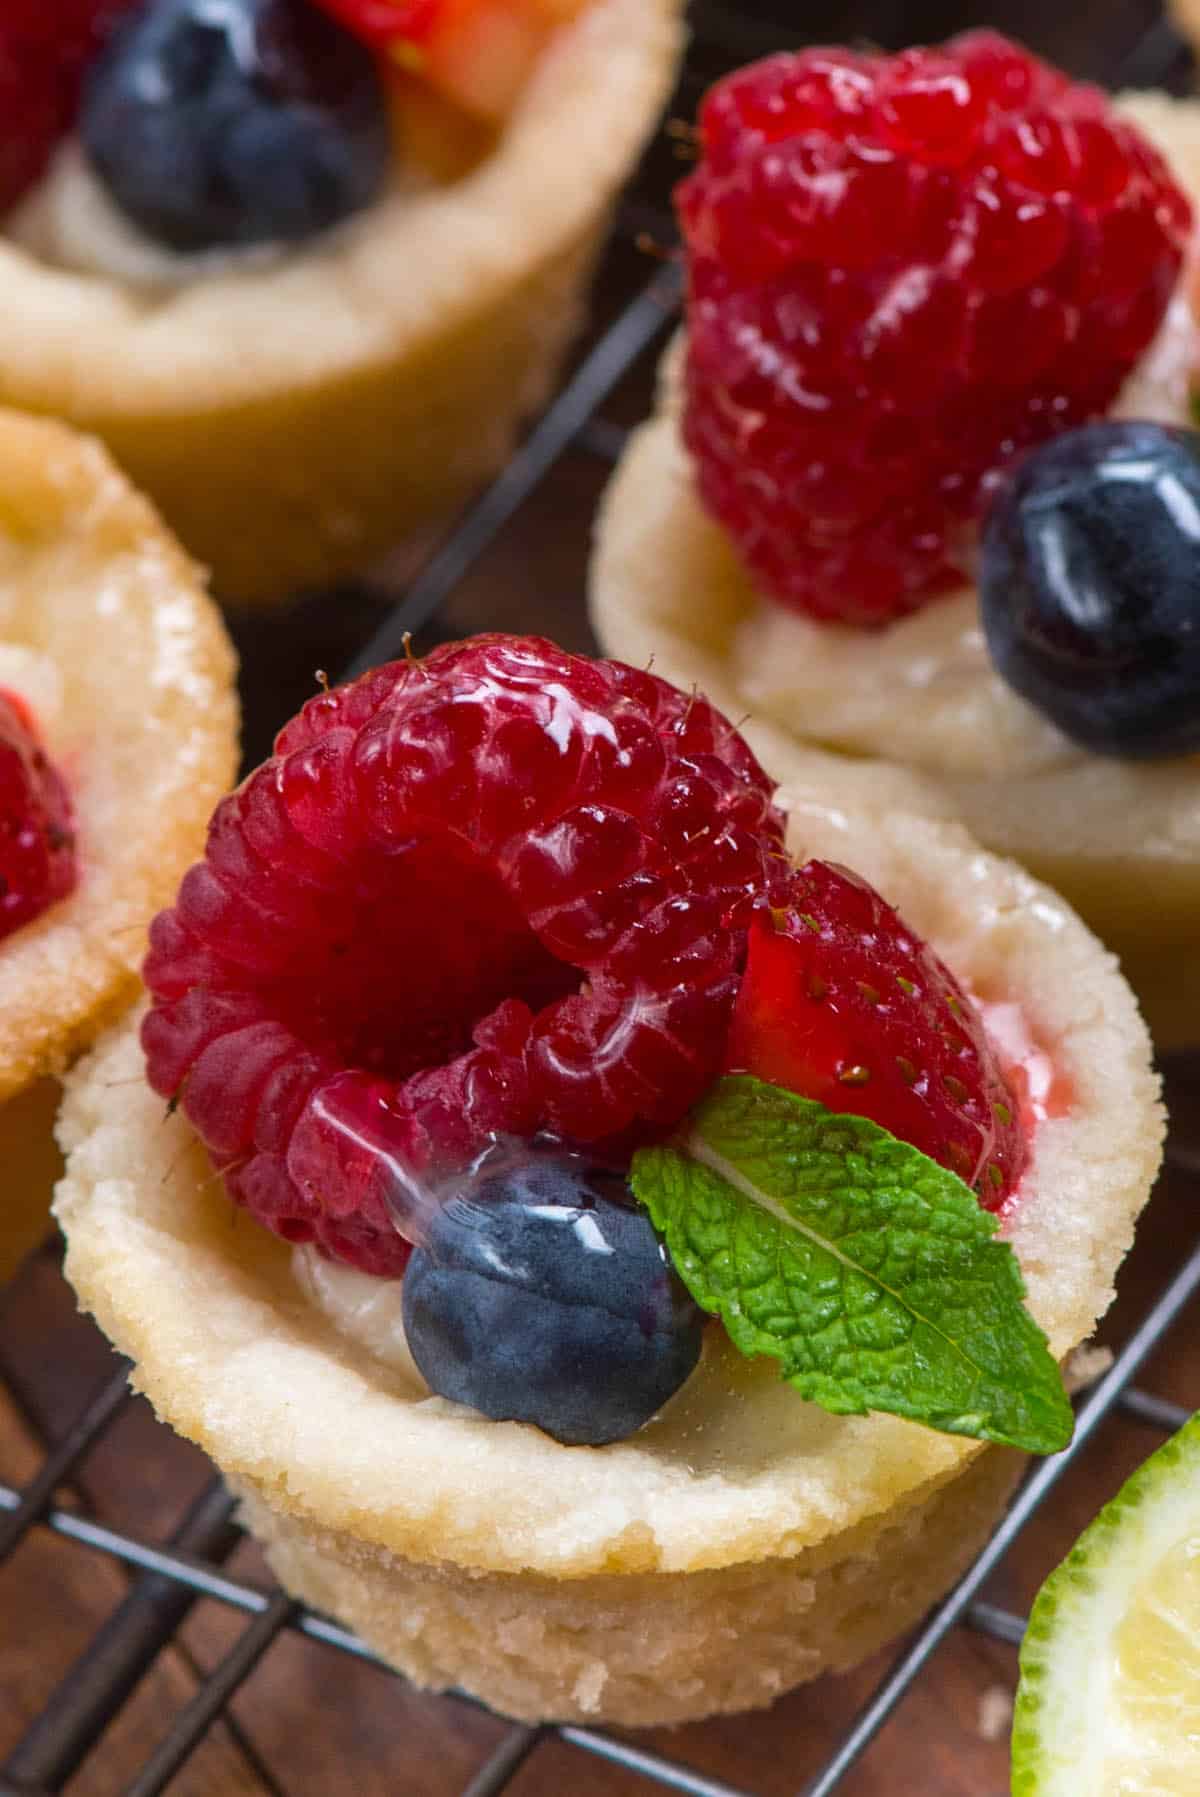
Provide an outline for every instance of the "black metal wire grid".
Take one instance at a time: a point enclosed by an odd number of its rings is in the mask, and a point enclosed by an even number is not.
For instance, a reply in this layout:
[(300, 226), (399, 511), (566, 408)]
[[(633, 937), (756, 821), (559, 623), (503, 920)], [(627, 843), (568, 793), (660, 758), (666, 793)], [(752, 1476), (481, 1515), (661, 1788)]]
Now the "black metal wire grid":
[[(125, 1789), (125, 1797), (154, 1797), (171, 1783), (277, 1638), (287, 1630), (388, 1671), (353, 1633), (274, 1589), (231, 1574), (224, 1566), (241, 1537), (232, 1500), (219, 1478), (213, 1479), (164, 1542), (148, 1541), (110, 1526), (59, 1496), (129, 1403), (128, 1362), (119, 1362), (22, 1488), (0, 1483), (0, 1567), (36, 1529), (85, 1547), (136, 1574), (125, 1596), (74, 1663), (0, 1769), (0, 1797), (50, 1797), (70, 1781), (199, 1599), (211, 1600), (246, 1618), (245, 1628), (171, 1721), (154, 1751)], [(402, 652), (407, 637), (436, 638), (445, 603), (568, 451), (615, 461), (626, 433), (601, 410), (640, 358), (661, 339), (676, 318), (681, 291), (678, 268), (664, 260), (594, 343), (503, 473), (449, 531), (345, 669), (349, 676)], [(947, 1635), (961, 1625), (1008, 1644), (1020, 1643), (1025, 1618), (979, 1595), (1018, 1539), (1112, 1413), (1119, 1412), (1165, 1434), (1187, 1421), (1187, 1409), (1137, 1388), (1134, 1379), (1200, 1291), (1200, 1237), (1101, 1378), (1079, 1404), (1072, 1447), (1033, 1470), (987, 1547), (887, 1672), (827, 1761), (797, 1797), (830, 1797), (897, 1710)], [(757, 1797), (750, 1788), (707, 1776), (680, 1760), (590, 1727), (512, 1725), (462, 1790), (461, 1797), (492, 1797), (507, 1789), (530, 1757), (551, 1740), (611, 1764), (655, 1787), (702, 1797)], [(683, 103), (721, 68), (795, 37), (732, 8), (698, 0), (692, 14), (697, 43), (683, 83)], [(1166, 22), (1154, 17), (1113, 72), (1114, 84), (1175, 84), (1188, 69), (1188, 52)], [(635, 197), (622, 216), (624, 232), (669, 240), (667, 213)], [(1168, 1144), (1168, 1165), (1200, 1180), (1200, 1156), (1192, 1146)]]

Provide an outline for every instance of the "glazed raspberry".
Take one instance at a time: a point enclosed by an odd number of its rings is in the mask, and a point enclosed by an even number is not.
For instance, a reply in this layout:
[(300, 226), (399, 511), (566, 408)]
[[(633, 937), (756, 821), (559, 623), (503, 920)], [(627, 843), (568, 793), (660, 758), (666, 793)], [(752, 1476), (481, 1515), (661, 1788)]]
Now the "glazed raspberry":
[(276, 754), (214, 813), (205, 860), (186, 875), (175, 906), (155, 920), (144, 976), (155, 1001), (142, 1029), (152, 1086), (181, 1103), (240, 1201), (273, 1230), (377, 1273), (397, 1274), (408, 1254), (389, 1211), (405, 1179), (462, 1167), (496, 1134), (555, 1136), (612, 1154), (677, 1122), (715, 1076), (745, 951), (745, 928), (754, 903), (781, 878), (781, 829), (768, 782), (739, 736), (708, 704), (620, 664), (575, 658), (540, 640), (490, 635), (383, 668), (309, 703), (277, 739)]
[(730, 1030), (726, 1065), (819, 1100), (833, 1111), (866, 1116), (964, 1178), (987, 1209), (998, 1210), (1017, 1189), (1027, 1156), (1015, 1098), (973, 1003), (935, 954), (872, 887), (844, 869), (814, 860), (795, 872), (783, 905), (759, 914), (751, 927), (747, 965)]
[(0, 691), (0, 938), (9, 935), (73, 889), (76, 877), (72, 807), (64, 782), (42, 749), (31, 714), (17, 695)]
[(676, 194), (690, 264), (684, 428), (705, 506), (724, 524), (761, 587), (799, 611), (859, 625), (881, 625), (964, 577), (966, 542), (992, 472), (1027, 446), (1106, 411), (1162, 321), (1192, 225), (1189, 207), (1158, 156), (1093, 88), (1077, 85), (991, 32), (886, 58), (825, 49), (775, 57), (737, 73), (711, 91), (701, 113), (702, 160)]
[(12, 206), (42, 173), (53, 147), (74, 123), (83, 73), (122, 14), (130, 10), (137, 0), (6, 0), (0, 15), (0, 213)]

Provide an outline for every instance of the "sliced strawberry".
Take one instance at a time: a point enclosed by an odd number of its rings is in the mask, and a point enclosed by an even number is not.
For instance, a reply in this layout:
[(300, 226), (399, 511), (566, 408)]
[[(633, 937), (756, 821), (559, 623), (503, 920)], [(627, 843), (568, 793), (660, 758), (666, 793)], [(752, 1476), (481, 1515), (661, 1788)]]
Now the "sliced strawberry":
[(396, 54), (396, 61), (404, 60), (397, 48), (405, 44), (420, 45), (428, 39), (446, 0), (317, 0), (324, 10), (345, 25), (350, 32), (384, 56)]
[(531, 72), (545, 40), (546, 29), (530, 9), (506, 0), (448, 0), (425, 46), (425, 74), (430, 83), (473, 114), (497, 121), (509, 113)]
[(324, 8), (399, 69), (418, 76), (472, 115), (495, 122), (504, 118), (511, 109), (553, 29), (579, 11), (586, 0), (318, 0)]
[(813, 860), (795, 873), (785, 906), (759, 912), (750, 932), (748, 957), (727, 1045), (726, 1070), (747, 1073), (820, 1101), (832, 1111), (866, 1116), (964, 1178), (988, 1209), (999, 1209), (1018, 1185), (1028, 1155), (1014, 1095), (974, 1005), (941, 961), (875, 890), (848, 870)]
[(575, 17), (582, 11), (588, 0), (525, 0), (526, 5), (536, 16), (540, 16), (552, 25), (558, 25), (566, 22)]

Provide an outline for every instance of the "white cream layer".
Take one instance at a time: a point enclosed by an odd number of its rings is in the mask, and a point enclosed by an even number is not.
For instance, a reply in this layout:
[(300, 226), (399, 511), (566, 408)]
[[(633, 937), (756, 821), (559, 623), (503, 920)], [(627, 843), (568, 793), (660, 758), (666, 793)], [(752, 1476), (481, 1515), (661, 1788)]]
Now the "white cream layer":
[(46, 265), (139, 286), (173, 287), (243, 267), (259, 267), (284, 258), (289, 246), (273, 244), (189, 254), (178, 253), (161, 246), (137, 229), (115, 205), (89, 166), (77, 139), (69, 139), (59, 148), (42, 180), (27, 194), (5, 225), (6, 234)]
[[(370, 217), (372, 206), (344, 223), (300, 243), (270, 243), (184, 254), (158, 244), (135, 226), (116, 206), (88, 163), (77, 138), (62, 143), (41, 181), (27, 194), (5, 223), (5, 234), (47, 266), (139, 287), (169, 289), (232, 272), (261, 269), (340, 241), (345, 233)], [(375, 204), (383, 204), (398, 191), (417, 193), (431, 186), (430, 179), (405, 171), (391, 182), (388, 194)]]
[(383, 1279), (329, 1259), (308, 1243), (293, 1248), (292, 1265), (294, 1279), (305, 1298), (323, 1312), (342, 1336), (368, 1352), (373, 1358), (402, 1374), (407, 1382), (423, 1393), (429, 1390), (413, 1359), (407, 1343), (402, 1314), (402, 1279)]

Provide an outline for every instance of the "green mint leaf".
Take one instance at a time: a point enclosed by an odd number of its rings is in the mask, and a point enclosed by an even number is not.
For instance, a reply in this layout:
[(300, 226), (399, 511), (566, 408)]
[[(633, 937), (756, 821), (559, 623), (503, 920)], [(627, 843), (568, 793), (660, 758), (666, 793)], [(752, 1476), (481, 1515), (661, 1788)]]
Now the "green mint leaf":
[(865, 1118), (833, 1114), (823, 1105), (747, 1076), (723, 1078), (693, 1114), (684, 1143), (640, 1150), (633, 1160), (632, 1186), (664, 1240), (679, 1274), (701, 1307), (719, 1316), (740, 1352), (779, 1359), (783, 1377), (806, 1398), (839, 1415), (884, 1411), (957, 1434), (1047, 1454), (1063, 1448), (1072, 1436), (1073, 1414), (1044, 1334), (1025, 1307), (1021, 1271), (1011, 1247), (995, 1239), (996, 1223), (957, 1176)]

